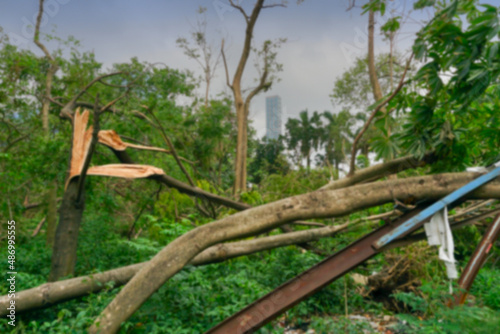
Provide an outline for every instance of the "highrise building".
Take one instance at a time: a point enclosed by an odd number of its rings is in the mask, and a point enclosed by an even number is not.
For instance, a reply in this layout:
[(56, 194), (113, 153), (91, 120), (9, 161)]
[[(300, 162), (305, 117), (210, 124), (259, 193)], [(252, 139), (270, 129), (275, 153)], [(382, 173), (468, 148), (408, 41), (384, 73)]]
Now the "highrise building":
[(266, 98), (266, 137), (270, 139), (277, 139), (281, 134), (282, 113), (281, 102), (281, 98), (278, 96), (271, 96)]

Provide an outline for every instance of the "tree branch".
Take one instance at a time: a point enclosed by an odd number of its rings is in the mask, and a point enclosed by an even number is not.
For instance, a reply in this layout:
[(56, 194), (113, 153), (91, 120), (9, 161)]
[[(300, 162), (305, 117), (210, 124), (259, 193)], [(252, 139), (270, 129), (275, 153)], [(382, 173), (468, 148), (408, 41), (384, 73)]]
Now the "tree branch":
[(435, 161), (436, 157), (433, 152), (429, 152), (421, 159), (410, 156), (395, 159), (387, 162), (374, 165), (368, 167), (357, 171), (354, 175), (330, 182), (319, 189), (328, 189), (330, 190), (344, 188), (357, 184), (367, 182), (372, 182), (381, 178), (404, 171), (405, 170), (424, 166)]
[(44, 44), (42, 44), (39, 40), (40, 30), (41, 20), (43, 15), (44, 1), (45, 0), (40, 0), (39, 3), (39, 10), (36, 21), (34, 37), (34, 43), (40, 48), (51, 63), (54, 62), (54, 59), (50, 53), (47, 49)]
[(76, 105), (76, 101), (92, 87), (95, 83), (99, 82), (103, 79), (109, 77), (123, 74), (124, 73), (120, 71), (118, 72), (114, 72), (102, 75), (94, 79), (90, 82), (73, 97), (69, 102), (64, 105), (61, 111), (62, 117), (64, 117), (64, 114), (71, 116), (72, 114), (72, 110), (75, 106)]
[(174, 158), (182, 171), (185, 175), (189, 182), (192, 187), (196, 187), (195, 186), (194, 182), (189, 174), (183, 165), (175, 149), (175, 148), (167, 135), (161, 123), (152, 110), (148, 108), (146, 108), (149, 112), (155, 121), (156, 123), (156, 127), (160, 129), (163, 138), (169, 147), (170, 150)]
[(246, 12), (244, 10), (241, 6), (237, 5), (231, 0), (229, 0), (230, 6), (238, 10), (244, 17), (248, 24), (249, 19), (250, 19)]
[(37, 18), (34, 36), (34, 43), (42, 50), (49, 62), (50, 66), (47, 72), (45, 83), (45, 93), (42, 99), (42, 108), (41, 112), (43, 129), (47, 138), (50, 130), (49, 127), (49, 113), (51, 93), (53, 78), (59, 67), (57, 63), (45, 46), (39, 39), (40, 31), (40, 27), (41, 21), (43, 14), (44, 0), (39, 0), (39, 10)]
[(355, 161), (356, 157), (357, 145), (365, 132), (366, 132), (372, 121), (378, 112), (397, 95), (397, 93), (401, 90), (405, 83), (404, 79), (409, 68), (411, 61), (413, 57), (413, 52), (407, 62), (406, 66), (400, 81), (398, 85), (394, 91), (386, 99), (381, 102), (377, 106), (373, 111), (361, 130), (356, 137), (352, 145), (350, 165), (350, 170), (348, 176), (352, 177), (355, 172)]
[(247, 109), (248, 109), (250, 102), (253, 98), (256, 95), (261, 91), (267, 89), (271, 86), (272, 82), (266, 82), (268, 74), (268, 65), (269, 67), (267, 56), (268, 51), (269, 53), (268, 46), (264, 46), (264, 48), (266, 48), (264, 52), (264, 69), (261, 76), (259, 81), (259, 85), (252, 90), (248, 95), (245, 101), (245, 105)]
[(221, 53), (225, 70), (226, 82), (227, 86), (233, 89), (232, 85), (230, 83), (228, 68), (226, 59), (224, 49), (224, 39), (222, 39), (221, 46)]

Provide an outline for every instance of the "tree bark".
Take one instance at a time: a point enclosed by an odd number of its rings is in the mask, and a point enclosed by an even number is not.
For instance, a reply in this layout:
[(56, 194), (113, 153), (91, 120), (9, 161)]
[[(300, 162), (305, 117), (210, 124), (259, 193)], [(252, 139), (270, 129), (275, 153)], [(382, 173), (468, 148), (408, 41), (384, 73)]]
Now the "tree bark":
[[(19, 312), (46, 307), (109, 288), (109, 283), (113, 282), (113, 288), (126, 284), (148, 262), (144, 262), (99, 273), (46, 284), (30, 289), (18, 292), (16, 296), (16, 310)], [(255, 239), (216, 245), (209, 248), (196, 256), (189, 264), (196, 266), (225, 261), (229, 259), (262, 251), (316, 240), (333, 235), (346, 228), (351, 224), (345, 224), (277, 235)], [(6, 295), (0, 297), (0, 317), (6, 314), (10, 298)]]
[(370, 81), (372, 88), (373, 94), (375, 101), (379, 101), (383, 96), (379, 81), (377, 76), (375, 63), (374, 40), (374, 31), (375, 21), (374, 16), (375, 14), (373, 10), (370, 10), (369, 13), (368, 36), (368, 69)]
[[(236, 238), (248, 236), (283, 224), (295, 220), (341, 216), (363, 209), (384, 204), (398, 199), (403, 202), (408, 199), (418, 200), (422, 199), (435, 200), (444, 196), (473, 180), (478, 175), (471, 173), (452, 173), (386, 181), (350, 187), (346, 189), (318, 191), (288, 198), (237, 213), (212, 223), (201, 226), (181, 236), (169, 244), (141, 269), (106, 308), (89, 329), (89, 333), (115, 333), (120, 328), (120, 324), (131, 316), (152, 294), (203, 250), (217, 243)], [(480, 198), (487, 199), (500, 197), (500, 182), (496, 181), (482, 187), (471, 194), (468, 198)]]
[(79, 187), (78, 178), (73, 178), (69, 183), (63, 197), (62, 203), (60, 208), (59, 223), (57, 227), (54, 246), (52, 255), (51, 268), (48, 281), (52, 282), (62, 277), (73, 274), (76, 261), (77, 241), (84, 209), (85, 199), (84, 193), (80, 196), (80, 200), (77, 202)]
[(51, 184), (47, 194), (48, 203), (47, 214), (46, 244), (48, 247), (52, 247), (54, 243), (55, 234), (57, 225), (57, 182), (54, 180)]
[[(235, 166), (235, 178), (233, 190), (234, 195), (239, 196), (240, 193), (246, 191), (246, 181), (244, 184), (244, 176), (246, 173), (246, 166), (244, 165), (245, 155), (247, 145), (246, 138), (245, 129), (247, 126), (247, 119), (245, 115), (243, 104), (244, 105), (240, 92), (239, 94), (235, 92), (234, 94), (235, 98), (235, 102), (237, 123), (237, 146)], [(240, 87), (237, 84), (236, 87)]]
[(424, 155), (423, 159), (418, 159), (412, 156), (409, 156), (396, 159), (383, 163), (378, 164), (359, 170), (352, 176), (333, 181), (320, 188), (321, 189), (326, 189), (333, 190), (348, 187), (356, 184), (374, 181), (383, 177), (398, 173), (410, 169), (421, 167), (431, 163), (436, 160), (435, 154), (431, 152)]

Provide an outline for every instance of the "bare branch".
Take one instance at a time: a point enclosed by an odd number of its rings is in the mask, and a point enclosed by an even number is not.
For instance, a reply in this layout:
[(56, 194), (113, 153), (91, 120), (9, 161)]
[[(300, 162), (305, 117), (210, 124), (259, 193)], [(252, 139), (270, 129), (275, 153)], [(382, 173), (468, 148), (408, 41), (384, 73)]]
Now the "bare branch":
[(43, 52), (48, 60), (50, 64), (45, 81), (45, 93), (42, 99), (42, 108), (41, 112), (42, 118), (42, 123), (45, 134), (45, 136), (49, 136), (49, 116), (50, 100), (53, 78), (55, 74), (59, 68), (55, 60), (47, 49), (44, 44), (40, 42), (39, 38), (40, 32), (40, 26), (43, 13), (44, 0), (39, 0), (39, 10), (36, 23), (34, 38), (34, 42)]
[(270, 8), (278, 7), (282, 7), (286, 8), (286, 5), (282, 3), (279, 4), (277, 3), (275, 4), (263, 5), (262, 7), (263, 9)]
[(39, 3), (39, 11), (37, 16), (35, 29), (34, 38), (34, 43), (40, 48), (51, 63), (54, 62), (54, 59), (50, 53), (47, 49), (44, 44), (43, 44), (39, 41), (40, 29), (41, 20), (43, 15), (44, 1), (45, 0), (40, 0)]
[(191, 186), (195, 187), (195, 186), (194, 182), (189, 174), (183, 165), (173, 145), (160, 122), (152, 110), (143, 106), (147, 109), (156, 122), (157, 128), (159, 128), (161, 132), (163, 138), (169, 147), (171, 152), (180, 168), (185, 175), (189, 182)]
[(99, 82), (103, 79), (109, 77), (123, 74), (124, 73), (120, 71), (118, 72), (114, 72), (102, 75), (94, 79), (90, 82), (78, 93), (65, 105), (61, 111), (62, 114), (72, 115), (72, 110), (75, 106), (76, 105), (76, 101), (92, 87), (95, 83)]
[(226, 59), (224, 49), (224, 39), (222, 39), (221, 46), (221, 53), (225, 70), (226, 82), (227, 86), (233, 89), (232, 85), (230, 83), (228, 68)]
[(129, 93), (130, 89), (130, 86), (124, 93), (108, 103), (100, 109), (100, 112), (104, 112), (107, 111), (115, 104), (120, 100), (125, 97)]
[(232, 0), (229, 0), (229, 2), (231, 6), (241, 12), (247, 22), (250, 20), (249, 16), (247, 14), (244, 10), (240, 5), (236, 5)]
[(37, 236), (46, 220), (47, 217), (46, 216), (42, 218), (42, 219), (37, 225), (35, 229), (32, 234), (32, 238), (33, 237)]
[(100, 83), (106, 86), (114, 88), (129, 88), (129, 85), (117, 85), (109, 83), (106, 82), (102, 80), (102, 77), (99, 81), (98, 79), (99, 83)]

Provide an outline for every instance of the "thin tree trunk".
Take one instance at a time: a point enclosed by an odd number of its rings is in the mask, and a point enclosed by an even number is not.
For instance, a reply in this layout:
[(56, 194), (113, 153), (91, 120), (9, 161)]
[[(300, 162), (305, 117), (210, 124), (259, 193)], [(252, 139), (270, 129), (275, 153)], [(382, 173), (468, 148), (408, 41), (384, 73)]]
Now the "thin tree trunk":
[[(242, 95), (241, 84), (243, 73), (251, 51), (251, 46), (255, 24), (264, 5), (264, 0), (257, 0), (250, 15), (245, 12), (244, 8), (230, 0), (230, 5), (234, 8), (238, 9), (243, 15), (246, 21), (245, 38), (239, 62), (231, 84), (229, 81), (229, 74), (222, 44), (222, 54), (226, 75), (226, 83), (231, 89), (233, 93), (237, 119), (237, 131), (238, 131), (236, 152), (235, 165), (235, 180), (233, 189), (233, 193), (237, 196), (242, 192), (246, 191), (246, 164), (247, 146), (248, 106), (252, 97), (269, 85), (267, 81), (267, 67), (263, 73), (259, 85), (248, 94), (245, 103)], [(279, 6), (277, 4), (268, 6), (269, 7)]]
[(374, 30), (375, 22), (374, 15), (375, 15), (374, 11), (370, 10), (369, 13), (368, 36), (368, 66), (370, 82), (371, 84), (375, 101), (379, 101), (383, 96), (378, 78), (377, 76), (375, 63), (374, 40)]
[(246, 136), (245, 129), (247, 126), (244, 108), (244, 104), (241, 96), (235, 93), (236, 99), (235, 99), (237, 122), (237, 146), (235, 166), (235, 172), (234, 195), (239, 196), (240, 193), (246, 191), (245, 185), (243, 181), (244, 175), (246, 169), (244, 165), (245, 161), (244, 157), (246, 148)]

